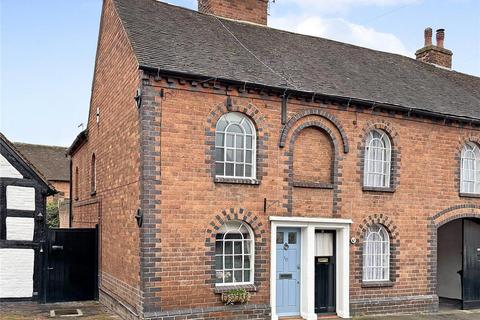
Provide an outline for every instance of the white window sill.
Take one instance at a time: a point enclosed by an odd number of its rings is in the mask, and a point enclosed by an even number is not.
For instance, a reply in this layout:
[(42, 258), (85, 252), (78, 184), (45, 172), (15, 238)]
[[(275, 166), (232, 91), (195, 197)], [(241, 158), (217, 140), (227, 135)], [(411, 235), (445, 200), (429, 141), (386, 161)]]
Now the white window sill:
[(470, 193), (460, 192), (459, 195), (461, 197), (479, 198), (480, 198), (480, 194), (478, 193)]

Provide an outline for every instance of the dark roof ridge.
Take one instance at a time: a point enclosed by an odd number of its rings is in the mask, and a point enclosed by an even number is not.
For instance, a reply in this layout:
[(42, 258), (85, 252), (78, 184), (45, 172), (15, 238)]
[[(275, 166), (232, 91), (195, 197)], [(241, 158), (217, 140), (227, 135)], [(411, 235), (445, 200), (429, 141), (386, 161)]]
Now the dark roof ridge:
[(13, 144), (17, 145), (24, 145), (35, 146), (44, 147), (53, 148), (66, 149), (69, 147), (64, 146), (52, 145), (40, 144), (36, 143), (18, 142), (12, 142)]

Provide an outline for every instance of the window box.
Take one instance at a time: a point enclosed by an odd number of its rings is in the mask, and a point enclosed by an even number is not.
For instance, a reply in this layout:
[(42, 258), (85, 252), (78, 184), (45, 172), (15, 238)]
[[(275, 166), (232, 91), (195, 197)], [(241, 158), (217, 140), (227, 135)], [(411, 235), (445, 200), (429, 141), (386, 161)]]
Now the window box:
[(233, 305), (244, 304), (248, 303), (251, 297), (251, 294), (241, 287), (240, 289), (230, 289), (229, 291), (222, 293), (221, 299), (224, 304), (227, 305)]
[(243, 289), (247, 291), (248, 292), (255, 292), (257, 291), (257, 287), (253, 284), (241, 284), (237, 285), (217, 285), (214, 290), (215, 293), (220, 294), (227, 292), (233, 289)]

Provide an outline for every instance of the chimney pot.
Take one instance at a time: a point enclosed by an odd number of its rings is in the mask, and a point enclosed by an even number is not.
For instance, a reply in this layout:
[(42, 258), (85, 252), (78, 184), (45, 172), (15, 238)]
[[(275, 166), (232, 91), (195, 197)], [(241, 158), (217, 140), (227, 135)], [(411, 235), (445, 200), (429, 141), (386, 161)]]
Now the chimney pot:
[(441, 48), (445, 48), (444, 47), (445, 29), (437, 29), (436, 32), (436, 45)]
[(432, 44), (432, 28), (429, 27), (424, 30), (424, 38), (425, 42), (424, 45), (425, 47), (433, 45)]

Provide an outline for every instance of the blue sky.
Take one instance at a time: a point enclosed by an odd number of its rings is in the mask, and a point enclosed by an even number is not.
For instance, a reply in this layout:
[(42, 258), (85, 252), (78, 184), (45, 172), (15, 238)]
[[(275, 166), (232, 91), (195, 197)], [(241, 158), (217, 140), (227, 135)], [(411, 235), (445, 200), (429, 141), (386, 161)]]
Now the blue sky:
[[(101, 6), (101, 0), (0, 0), (0, 131), (13, 141), (69, 146), (80, 130), (79, 124), (86, 123), (87, 119)], [(480, 77), (480, 1), (476, 0), (276, 0), (270, 7), (269, 26), (319, 36), (372, 48), (412, 56), (423, 44), (423, 29), (428, 26), (446, 29), (445, 46), (453, 51), (453, 69)], [(196, 0), (169, 0), (170, 3), (196, 9)]]

